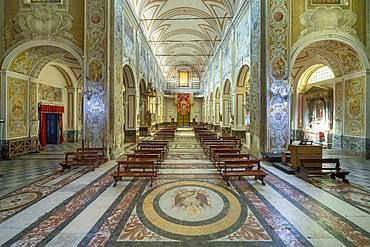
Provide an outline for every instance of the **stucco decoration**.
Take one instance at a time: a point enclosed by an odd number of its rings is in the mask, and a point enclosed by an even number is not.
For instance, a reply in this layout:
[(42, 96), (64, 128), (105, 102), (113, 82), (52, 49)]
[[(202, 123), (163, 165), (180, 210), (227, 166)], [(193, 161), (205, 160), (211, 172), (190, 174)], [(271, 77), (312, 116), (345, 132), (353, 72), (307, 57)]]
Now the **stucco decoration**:
[(338, 135), (342, 135), (343, 131), (342, 123), (343, 115), (343, 83), (341, 82), (339, 82), (335, 84), (335, 100), (334, 98), (335, 104), (335, 120), (334, 118), (335, 124), (335, 131), (334, 133)]
[(8, 133), (7, 138), (14, 138), (27, 136), (26, 120), (28, 117), (27, 105), (26, 103), (28, 100), (27, 95), (28, 97), (28, 82), (29, 81), (11, 77), (7, 77), (8, 97), (8, 118), (7, 116)]
[(261, 72), (259, 64), (261, 64), (261, 44), (260, 40), (261, 36), (261, 1), (255, 0), (251, 2), (251, 59), (253, 62), (251, 65), (251, 76), (250, 80), (251, 85), (250, 90), (250, 108), (254, 110), (251, 111), (250, 133), (251, 145), (251, 153), (257, 154), (256, 153), (260, 152), (260, 143), (261, 127), (260, 123), (261, 119), (261, 100), (260, 93), (261, 78), (260, 76)]
[[(231, 70), (232, 66), (231, 55), (231, 39), (228, 40), (228, 41), (223, 44), (225, 44), (223, 48), (222, 57), (222, 76), (223, 74), (222, 81), (224, 81), (230, 77)], [(218, 82), (217, 80), (216, 83)]]
[(105, 8), (107, 7), (104, 0), (91, 0), (86, 2), (88, 18), (87, 29), (87, 51), (85, 55), (85, 60), (88, 61), (87, 67), (88, 69), (84, 88), (85, 126), (84, 124), (87, 147), (107, 147), (107, 121), (106, 92), (107, 88), (106, 81), (106, 63), (105, 65), (106, 48), (105, 17), (104, 13), (106, 12)]
[(355, 78), (345, 82), (345, 122), (344, 129), (345, 135), (358, 136), (363, 136), (365, 132), (365, 125), (364, 127), (365, 119), (365, 114), (364, 116), (365, 108), (365, 101), (364, 97), (365, 93), (365, 80), (364, 76), (359, 78)]
[(37, 82), (31, 81), (30, 84), (30, 128), (30, 135), (33, 136), (37, 135), (39, 126), (38, 125), (38, 107), (37, 102), (38, 104), (37, 97), (37, 90), (38, 86)]
[(124, 142), (124, 138), (123, 127), (125, 121), (124, 114), (123, 91), (124, 91), (122, 69), (123, 54), (123, 50), (125, 46), (123, 43), (123, 37), (124, 33), (123, 26), (123, 21), (124, 19), (122, 15), (123, 13), (121, 6), (122, 6), (122, 0), (115, 0), (115, 9), (114, 16), (115, 20), (114, 25), (115, 32), (114, 33), (114, 70), (115, 75), (114, 80), (114, 91), (113, 89), (114, 99), (108, 103), (110, 103), (109, 109), (113, 109), (114, 115), (114, 121), (109, 124), (114, 128), (113, 134), (114, 133), (113, 139), (114, 145), (114, 150), (117, 150), (123, 147)]
[(88, 111), (86, 117), (86, 124), (89, 128), (90, 131), (86, 133), (86, 137), (88, 141), (88, 146), (93, 147), (100, 147), (105, 146), (104, 139), (105, 141), (105, 136), (103, 135), (105, 128), (106, 123), (105, 104), (103, 100), (105, 95), (105, 91), (102, 79), (98, 82), (89, 84), (87, 91), (89, 92), (93, 92), (90, 99), (89, 98), (87, 103), (88, 107)]
[(147, 81), (148, 79), (148, 68), (147, 59), (148, 61), (147, 55), (147, 51), (146, 47), (144, 47), (143, 41), (141, 41), (140, 50), (140, 79), (144, 79), (144, 81)]
[(270, 38), (270, 51), (269, 56), (270, 64), (269, 68), (270, 88), (268, 129), (269, 139), (269, 149), (279, 151), (287, 148), (289, 136), (289, 109), (290, 87), (288, 83), (288, 40), (288, 24), (287, 1), (281, 0), (275, 0), (270, 2)]
[(245, 64), (247, 60), (250, 60), (250, 48), (251, 44), (250, 43), (251, 37), (250, 31), (251, 25), (250, 21), (251, 17), (251, 12), (249, 7), (247, 11), (246, 11), (244, 16), (240, 21), (237, 27), (236, 35), (237, 45), (236, 43), (237, 49), (236, 47), (237, 50), (235, 58), (236, 64), (238, 69), (235, 71), (239, 71), (239, 67), (240, 69), (244, 63)]
[(135, 29), (131, 22), (129, 18), (127, 17), (125, 12), (123, 12), (123, 19), (122, 17), (123, 23), (123, 48), (123, 53), (126, 58), (132, 63), (130, 64), (136, 64), (136, 60), (135, 43), (135, 35), (134, 31)]
[[(344, 43), (338, 41), (332, 40), (326, 40), (324, 41), (316, 42), (308, 46), (309, 50), (324, 57), (328, 57), (330, 59), (329, 62), (334, 65), (333, 67), (341, 70), (342, 71), (335, 70), (334, 73), (338, 76), (351, 74), (356, 72), (360, 72), (364, 70), (363, 64), (360, 59), (356, 51), (351, 47)], [(337, 68), (340, 66), (334, 66), (338, 64), (337, 60), (342, 62), (342, 68)]]
[(335, 31), (341, 31), (346, 32), (352, 35), (357, 36), (356, 31), (352, 27), (356, 24), (357, 20), (357, 16), (349, 10), (345, 10), (338, 6), (333, 6), (329, 7), (325, 6), (319, 6), (312, 10), (308, 10), (300, 16), (300, 20), (302, 24), (306, 27), (301, 33), (300, 38), (308, 34), (313, 32), (330, 30)]
[(29, 39), (33, 40), (40, 39), (52, 39), (61, 38), (76, 42), (73, 38), (73, 35), (69, 33), (72, 26), (73, 21), (73, 17), (69, 15), (67, 11), (62, 9), (58, 9), (57, 5), (47, 4), (48, 5), (38, 4), (32, 4), (29, 9), (22, 9), (14, 19), (14, 27), (17, 33), (18, 33), (15, 37), (15, 41), (17, 42), (23, 39)]
[(29, 75), (34, 76), (32, 77), (37, 77), (43, 66), (47, 63), (58, 58), (65, 57), (69, 57), (67, 52), (61, 48), (49, 46), (36, 46), (38, 47), (33, 47), (26, 50), (18, 54), (11, 62), (9, 66), (8, 70), (22, 74)]

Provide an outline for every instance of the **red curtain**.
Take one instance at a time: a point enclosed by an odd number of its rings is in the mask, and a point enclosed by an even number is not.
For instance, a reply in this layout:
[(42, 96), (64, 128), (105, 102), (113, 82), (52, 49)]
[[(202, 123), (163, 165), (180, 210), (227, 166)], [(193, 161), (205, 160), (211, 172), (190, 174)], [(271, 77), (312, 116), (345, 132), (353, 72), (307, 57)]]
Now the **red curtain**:
[(42, 147), (45, 147), (46, 145), (46, 114), (51, 113), (60, 114), (59, 120), (60, 124), (59, 128), (61, 132), (60, 138), (60, 142), (62, 143), (64, 142), (63, 129), (62, 115), (64, 112), (64, 106), (43, 105), (39, 105), (40, 121), (40, 143)]

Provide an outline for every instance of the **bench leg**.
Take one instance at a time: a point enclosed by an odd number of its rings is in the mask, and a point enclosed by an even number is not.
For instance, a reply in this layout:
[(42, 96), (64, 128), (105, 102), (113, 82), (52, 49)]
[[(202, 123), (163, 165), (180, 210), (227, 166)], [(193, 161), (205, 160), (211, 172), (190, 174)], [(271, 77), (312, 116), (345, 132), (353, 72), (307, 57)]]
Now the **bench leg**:
[(262, 175), (256, 175), (255, 177), (256, 181), (257, 179), (261, 181), (261, 184), (265, 186), (266, 185), (264, 181), (264, 177), (266, 176)]
[(115, 182), (114, 182), (113, 186), (114, 188), (117, 184), (117, 182), (122, 180), (122, 177), (120, 176), (113, 176)]

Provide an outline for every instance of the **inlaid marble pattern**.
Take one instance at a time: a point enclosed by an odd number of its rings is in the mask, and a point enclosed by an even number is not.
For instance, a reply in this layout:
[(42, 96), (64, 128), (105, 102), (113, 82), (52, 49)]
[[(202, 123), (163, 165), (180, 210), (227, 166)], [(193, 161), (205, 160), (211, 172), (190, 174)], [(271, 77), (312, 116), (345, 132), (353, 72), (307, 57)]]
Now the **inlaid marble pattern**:
[[(369, 172), (368, 165), (358, 168), (367, 161), (353, 161), (341, 155), (344, 170), (350, 164), (353, 168), (349, 176), (350, 184), (344, 184), (339, 179), (333, 180), (326, 177), (312, 177), (310, 184), (295, 176), (286, 174), (265, 162), (261, 165), (268, 174), (265, 179), (266, 186), (262, 185), (252, 177), (232, 178), (230, 188), (226, 185), (208, 157), (196, 160), (192, 157), (185, 159), (167, 158), (175, 151), (180, 153), (185, 150), (170, 148), (169, 153), (159, 170), (158, 174), (151, 187), (149, 179), (124, 178), (114, 188), (111, 173), (116, 167), (115, 161), (108, 161), (93, 172), (82, 169), (73, 169), (63, 173), (55, 173), (5, 195), (0, 198), (1, 213), (0, 228), (0, 246), (193, 246), (370, 246), (369, 204), (370, 190), (366, 184)], [(186, 132), (182, 131), (181, 135), (186, 135), (196, 143), (191, 131)], [(124, 150), (131, 152), (134, 146), (128, 143)], [(23, 162), (26, 167), (28, 159), (24, 158), (13, 162)], [(200, 148), (198, 155), (203, 152)], [(51, 163), (56, 161), (46, 160)]]

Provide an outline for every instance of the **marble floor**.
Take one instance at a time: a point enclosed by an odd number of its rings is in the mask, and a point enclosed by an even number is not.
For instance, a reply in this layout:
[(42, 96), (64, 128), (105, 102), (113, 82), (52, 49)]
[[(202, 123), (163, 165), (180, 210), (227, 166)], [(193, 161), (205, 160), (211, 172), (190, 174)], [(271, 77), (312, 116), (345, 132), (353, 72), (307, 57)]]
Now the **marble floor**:
[[(0, 160), (0, 173), (4, 174), (0, 179), (0, 246), (182, 246), (370, 246), (370, 161), (338, 154), (331, 150), (323, 150), (323, 157), (340, 157), (342, 168), (352, 171), (348, 176), (349, 184), (326, 177), (312, 177), (308, 183), (293, 175), (286, 174), (268, 162), (263, 162), (262, 167), (268, 174), (265, 179), (265, 186), (251, 177), (244, 177), (240, 180), (231, 180), (231, 186), (227, 187), (212, 163), (204, 153), (190, 129), (179, 129), (152, 185), (148, 179), (137, 179), (125, 178), (114, 187), (111, 175), (116, 165), (114, 160), (108, 161), (92, 172), (81, 167), (62, 173), (59, 164), (64, 152), (73, 150), (80, 144), (66, 144), (50, 146), (38, 153), (25, 155), (11, 160)], [(126, 152), (132, 154), (135, 144), (125, 144)]]

